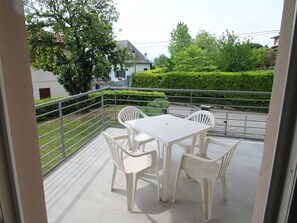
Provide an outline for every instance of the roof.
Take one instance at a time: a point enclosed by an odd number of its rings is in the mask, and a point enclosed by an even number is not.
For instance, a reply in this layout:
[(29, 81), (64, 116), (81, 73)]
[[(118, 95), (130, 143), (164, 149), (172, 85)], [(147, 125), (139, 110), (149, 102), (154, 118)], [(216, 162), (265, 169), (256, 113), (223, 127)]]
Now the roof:
[(270, 38), (271, 39), (279, 39), (279, 36), (281, 35), (277, 35)]
[[(63, 45), (64, 43), (64, 42), (61, 37), (61, 36), (55, 33), (51, 33), (52, 36), (57, 44), (59, 44)], [(39, 42), (43, 42), (43, 39), (41, 37), (41, 32), (37, 32), (36, 35), (37, 39)], [(31, 39), (30, 38), (30, 36), (28, 33), (27, 35), (27, 40)], [(50, 32), (43, 30), (41, 31), (45, 32), (50, 33)]]
[(149, 64), (151, 63), (137, 48), (127, 40), (119, 40), (121, 41), (117, 41), (119, 48), (127, 48), (132, 55), (135, 54), (135, 63), (140, 64), (138, 63), (145, 64)]

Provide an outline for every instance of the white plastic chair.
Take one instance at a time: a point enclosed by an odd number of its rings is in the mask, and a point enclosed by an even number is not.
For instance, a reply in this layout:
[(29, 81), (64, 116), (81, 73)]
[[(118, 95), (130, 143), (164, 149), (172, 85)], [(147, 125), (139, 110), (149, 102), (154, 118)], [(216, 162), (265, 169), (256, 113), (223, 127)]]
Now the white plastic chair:
[[(214, 115), (210, 112), (208, 111), (201, 110), (193, 113), (187, 117), (184, 119), (186, 119), (200, 123), (210, 126), (212, 129), (215, 125), (215, 119)], [(192, 139), (187, 139), (176, 143), (185, 150), (185, 152), (193, 154), (195, 152), (193, 151), (192, 150)], [(199, 134), (196, 139), (196, 141), (194, 147), (199, 147)], [(201, 151), (201, 153), (205, 153), (205, 151)], [(205, 132), (204, 134), (206, 134)]]
[(212, 207), (213, 197), (213, 191), (214, 183), (217, 179), (221, 179), (222, 183), (223, 196), (226, 201), (227, 199), (226, 179), (225, 174), (226, 170), (237, 147), (241, 140), (232, 143), (228, 143), (221, 140), (217, 140), (209, 138), (206, 138), (203, 146), (206, 152), (208, 148), (209, 144), (213, 144), (217, 147), (212, 147), (215, 149), (223, 149), (223, 153), (216, 158), (212, 159), (206, 154), (201, 157), (192, 154), (186, 153), (183, 154), (180, 161), (177, 172), (174, 186), (173, 199), (172, 201), (175, 202), (176, 192), (180, 171), (182, 170), (186, 171), (187, 175), (195, 180), (200, 184), (202, 192), (202, 201), (203, 205), (204, 217), (205, 223), (211, 220)]
[[(124, 108), (118, 113), (118, 120), (121, 124), (125, 126), (129, 135), (131, 136), (131, 131), (130, 127), (125, 124), (126, 121), (133, 120), (141, 118), (149, 117), (146, 114), (136, 107), (132, 106), (129, 106)], [(140, 149), (141, 144), (142, 146), (142, 150), (145, 151), (145, 144), (154, 140), (156, 140), (154, 138), (146, 134), (141, 132), (137, 132), (134, 139), (136, 143), (136, 149)], [(158, 151), (160, 155), (159, 145), (158, 141)]]
[(158, 200), (160, 200), (159, 181), (159, 172), (157, 158), (157, 154), (156, 150), (148, 152), (144, 152), (137, 150), (133, 150), (133, 152), (129, 152), (121, 145), (120, 140), (126, 140), (126, 146), (132, 146), (131, 143), (130, 138), (128, 135), (113, 137), (104, 132), (101, 132), (105, 138), (111, 153), (112, 158), (114, 165), (112, 177), (111, 187), (111, 191), (113, 191), (116, 174), (118, 169), (124, 173), (126, 178), (127, 200), (127, 208), (129, 212), (133, 212), (134, 203), (138, 177), (139, 178), (152, 168), (155, 168), (155, 171), (157, 183), (157, 190)]

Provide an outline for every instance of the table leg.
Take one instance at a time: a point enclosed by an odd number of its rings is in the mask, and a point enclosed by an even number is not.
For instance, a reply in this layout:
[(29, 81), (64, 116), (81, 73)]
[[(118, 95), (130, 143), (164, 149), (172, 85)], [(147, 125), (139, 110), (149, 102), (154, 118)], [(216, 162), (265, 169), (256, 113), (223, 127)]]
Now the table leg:
[(158, 146), (159, 151), (158, 149), (159, 157), (159, 159), (163, 160), (164, 154), (165, 148), (164, 150), (165, 146), (164, 143), (161, 141), (157, 140)]
[(167, 144), (169, 145), (164, 145), (164, 151), (163, 170), (163, 174), (162, 181), (163, 179), (162, 186), (162, 199), (163, 201), (167, 201), (168, 199), (168, 192), (169, 176), (171, 163), (172, 145), (173, 144)]

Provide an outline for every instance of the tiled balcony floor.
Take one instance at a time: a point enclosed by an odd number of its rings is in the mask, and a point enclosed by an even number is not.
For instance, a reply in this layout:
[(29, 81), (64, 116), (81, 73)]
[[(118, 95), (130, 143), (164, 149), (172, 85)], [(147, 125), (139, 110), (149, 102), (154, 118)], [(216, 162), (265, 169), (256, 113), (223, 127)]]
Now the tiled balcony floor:
[[(125, 181), (124, 175), (119, 171), (115, 183), (115, 190), (111, 193), (110, 188), (112, 169), (112, 163), (110, 159), (110, 155), (102, 136), (98, 136), (83, 149), (49, 175), (44, 180), (44, 184), (48, 218), (48, 223), (144, 223), (148, 222), (173, 223), (188, 222), (186, 223), (203, 222), (203, 215), (201, 197), (201, 191), (199, 185), (192, 180), (187, 178), (182, 171), (177, 192), (177, 203), (158, 201), (154, 175), (149, 175), (138, 180), (135, 202), (134, 213), (128, 213), (126, 208)], [(256, 189), (258, 180), (263, 148), (263, 142), (242, 141), (238, 147), (227, 171), (227, 180), (228, 200), (226, 203), (222, 197), (221, 186), (219, 180), (215, 185), (212, 222), (223, 223), (247, 223), (251, 222)], [(176, 146), (173, 150), (173, 158), (170, 179), (170, 186), (169, 193), (171, 197), (177, 165), (183, 150)], [(123, 134), (124, 129), (107, 129), (112, 135)], [(148, 150), (156, 145), (154, 142), (146, 146)], [(160, 174), (162, 177), (162, 172), (160, 169)], [(160, 167), (162, 167), (161, 160)]]

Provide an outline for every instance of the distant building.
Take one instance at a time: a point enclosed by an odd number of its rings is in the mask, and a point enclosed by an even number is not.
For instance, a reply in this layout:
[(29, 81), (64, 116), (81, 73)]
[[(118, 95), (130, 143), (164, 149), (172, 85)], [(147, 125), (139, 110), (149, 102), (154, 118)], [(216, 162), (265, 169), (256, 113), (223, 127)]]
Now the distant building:
[[(61, 84), (57, 81), (57, 77), (51, 72), (41, 70), (37, 70), (31, 67), (32, 82), (33, 86), (34, 99), (41, 99), (49, 97), (54, 97), (67, 96), (69, 95)], [(110, 81), (115, 82), (116, 85), (122, 85), (129, 86), (130, 82), (131, 74), (135, 72), (145, 71), (146, 70), (150, 70), (151, 62), (147, 58), (146, 54), (143, 55), (140, 51), (127, 40), (117, 41), (119, 48), (127, 48), (132, 55), (134, 56), (135, 60), (135, 65), (131, 67), (127, 67), (123, 70), (117, 70), (116, 72), (114, 68), (110, 71), (109, 78), (110, 76)], [(99, 78), (93, 78), (92, 83), (92, 89), (98, 89), (103, 84)], [(59, 36), (55, 35), (56, 41), (63, 46), (64, 42)]]
[(279, 37), (281, 36), (278, 35), (270, 38), (273, 39), (274, 39), (274, 45), (270, 48), (277, 48), (279, 44)]
[(56, 97), (67, 96), (69, 95), (61, 84), (57, 81), (57, 77), (51, 72), (40, 70), (38, 70), (31, 68), (31, 72), (33, 89), (34, 99), (42, 99), (50, 97)]
[(150, 70), (151, 62), (147, 59), (147, 55), (145, 53), (144, 55), (133, 45), (127, 40), (121, 40), (123, 41), (118, 41), (118, 46), (121, 48), (127, 48), (132, 55), (134, 56), (135, 60), (135, 65), (131, 67), (127, 67), (123, 70), (120, 70), (116, 71), (112, 69), (109, 76), (110, 76), (110, 80), (116, 82), (120, 81), (124, 83), (124, 79), (128, 86), (130, 81), (131, 75), (132, 73), (137, 72), (143, 71)]

